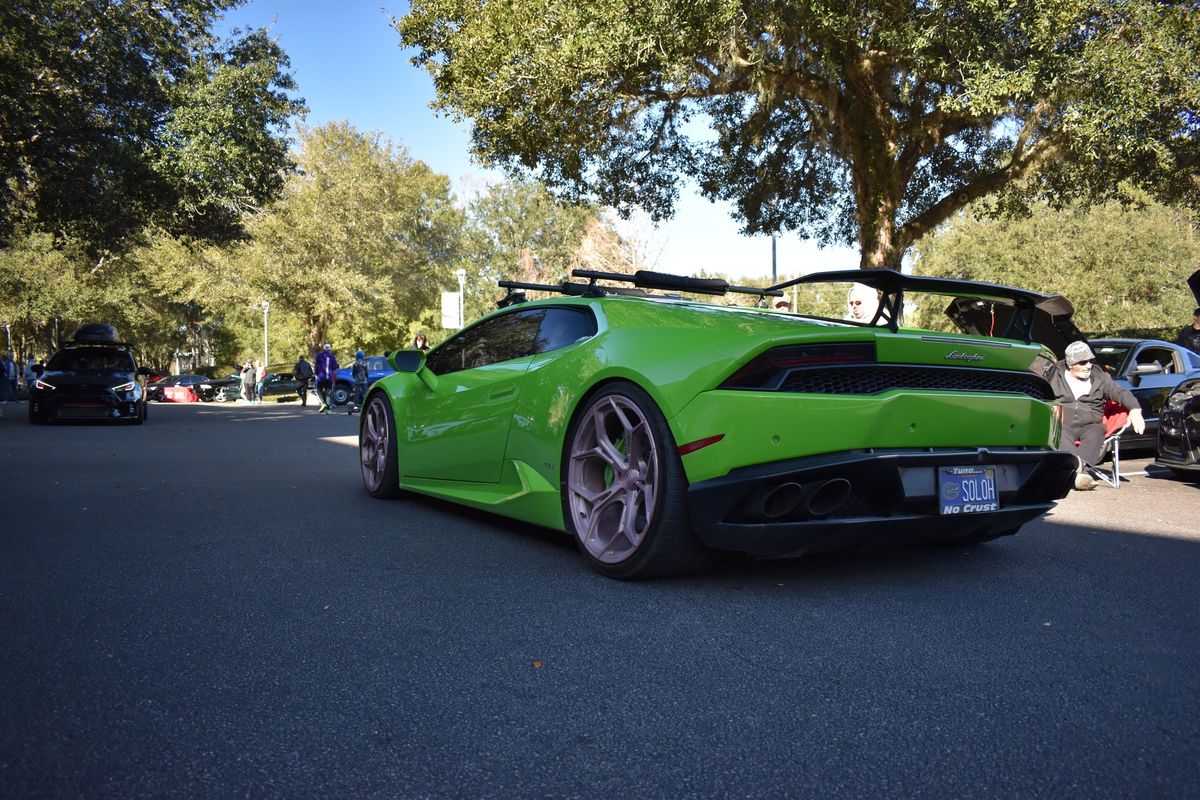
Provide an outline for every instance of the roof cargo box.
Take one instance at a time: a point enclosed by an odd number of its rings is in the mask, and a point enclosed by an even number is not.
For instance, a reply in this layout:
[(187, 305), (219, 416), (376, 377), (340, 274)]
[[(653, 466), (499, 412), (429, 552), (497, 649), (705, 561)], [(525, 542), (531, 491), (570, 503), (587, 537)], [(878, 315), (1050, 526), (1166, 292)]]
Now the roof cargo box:
[(87, 323), (80, 326), (73, 335), (74, 342), (95, 343), (119, 343), (117, 332), (113, 325), (105, 323)]

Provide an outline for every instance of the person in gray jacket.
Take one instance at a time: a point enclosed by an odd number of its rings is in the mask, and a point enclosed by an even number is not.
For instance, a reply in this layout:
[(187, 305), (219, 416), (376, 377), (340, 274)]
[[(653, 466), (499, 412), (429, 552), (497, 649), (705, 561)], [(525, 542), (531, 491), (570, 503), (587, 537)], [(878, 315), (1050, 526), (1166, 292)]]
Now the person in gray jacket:
[(1076, 490), (1094, 489), (1095, 481), (1086, 469), (1101, 461), (1105, 436), (1104, 413), (1105, 401), (1112, 400), (1128, 409), (1130, 423), (1136, 433), (1141, 434), (1146, 428), (1140, 405), (1132, 392), (1120, 386), (1102, 369), (1094, 368), (1094, 354), (1085, 341), (1075, 341), (1066, 346), (1064, 360), (1055, 366), (1050, 382), (1062, 409), (1062, 427), (1059, 449), (1074, 453), (1081, 461), (1075, 484)]

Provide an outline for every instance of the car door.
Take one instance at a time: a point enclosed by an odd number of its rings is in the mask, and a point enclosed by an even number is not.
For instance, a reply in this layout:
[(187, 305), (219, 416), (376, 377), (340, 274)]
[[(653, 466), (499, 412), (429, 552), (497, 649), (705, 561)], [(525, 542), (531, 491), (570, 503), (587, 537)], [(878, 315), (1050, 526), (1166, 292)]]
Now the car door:
[(1156, 429), (1161, 410), (1170, 392), (1180, 381), (1184, 365), (1176, 352), (1171, 348), (1152, 343), (1139, 343), (1127, 364), (1127, 379), (1135, 396), (1140, 404), (1149, 429)]
[(439, 377), (436, 390), (417, 389), (408, 397), (402, 418), (397, 420), (400, 443), (400, 467), (404, 476), (488, 483), (500, 481), (504, 451), (522, 381), (533, 354), (543, 309), (519, 310), (493, 318), (461, 332), (431, 352), (426, 366)]

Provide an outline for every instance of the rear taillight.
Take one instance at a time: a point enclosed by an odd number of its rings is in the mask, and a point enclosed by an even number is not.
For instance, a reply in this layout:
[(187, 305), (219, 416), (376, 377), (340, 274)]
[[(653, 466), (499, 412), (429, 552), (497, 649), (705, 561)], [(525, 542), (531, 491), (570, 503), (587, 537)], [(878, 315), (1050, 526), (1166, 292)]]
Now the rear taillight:
[(876, 362), (875, 342), (858, 343), (796, 345), (777, 347), (763, 353), (738, 370), (721, 385), (722, 389), (757, 389), (772, 390), (778, 387), (791, 370), (812, 367), (835, 367), (845, 365), (857, 365)]

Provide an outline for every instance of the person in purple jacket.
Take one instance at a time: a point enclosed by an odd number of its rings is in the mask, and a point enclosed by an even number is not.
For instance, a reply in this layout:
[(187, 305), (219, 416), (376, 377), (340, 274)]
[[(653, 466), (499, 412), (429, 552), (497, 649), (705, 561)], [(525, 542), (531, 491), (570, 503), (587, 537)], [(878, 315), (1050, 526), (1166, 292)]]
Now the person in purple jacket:
[(331, 344), (326, 343), (316, 358), (316, 389), (321, 402), (317, 413), (330, 413), (330, 395), (335, 379), (335, 374), (339, 367), (338, 361), (332, 351)]

